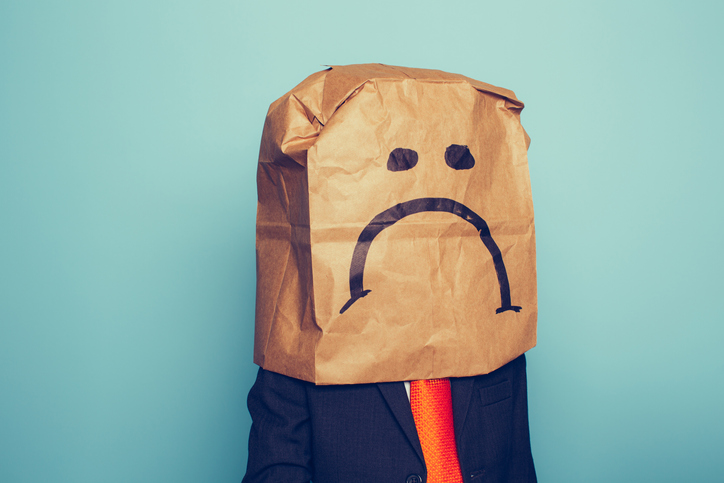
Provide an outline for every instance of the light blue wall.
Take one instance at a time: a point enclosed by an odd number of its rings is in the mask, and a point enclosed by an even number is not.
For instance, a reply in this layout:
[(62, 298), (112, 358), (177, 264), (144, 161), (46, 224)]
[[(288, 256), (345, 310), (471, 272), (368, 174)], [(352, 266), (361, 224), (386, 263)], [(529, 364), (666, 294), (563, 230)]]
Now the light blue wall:
[(527, 105), (522, 119), (533, 140), (529, 154), (537, 217), (540, 299), (539, 346), (529, 353), (530, 412), (534, 454), (541, 482), (716, 482), (724, 476), (724, 354), (723, 158), (719, 144), (723, 134), (724, 41), (721, 2), (589, 2), (249, 1), (6, 2), (0, 3), (0, 482), (233, 482), (242, 479), (249, 423), (244, 400), (256, 371), (251, 362), (254, 288), (255, 161), (267, 105), (324, 64), (378, 62), (451, 71), (513, 89)]

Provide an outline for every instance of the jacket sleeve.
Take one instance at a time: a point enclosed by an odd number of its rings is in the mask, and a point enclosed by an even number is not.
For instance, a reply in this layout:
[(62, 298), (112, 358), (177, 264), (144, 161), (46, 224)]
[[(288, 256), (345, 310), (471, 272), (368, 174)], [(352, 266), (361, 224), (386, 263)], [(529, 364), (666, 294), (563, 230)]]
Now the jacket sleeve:
[(529, 429), (527, 394), (526, 361), (524, 354), (512, 363), (518, 365), (513, 382), (513, 423), (512, 434), (513, 438), (508, 473), (508, 481), (518, 483), (536, 483), (537, 481), (531, 449)]
[(246, 474), (241, 483), (281, 482), (292, 483), (308, 483), (313, 475), (311, 440), (311, 431), (305, 382), (265, 370), (260, 368), (255, 383), (249, 393), (247, 402), (252, 421), (248, 446), (249, 454)]

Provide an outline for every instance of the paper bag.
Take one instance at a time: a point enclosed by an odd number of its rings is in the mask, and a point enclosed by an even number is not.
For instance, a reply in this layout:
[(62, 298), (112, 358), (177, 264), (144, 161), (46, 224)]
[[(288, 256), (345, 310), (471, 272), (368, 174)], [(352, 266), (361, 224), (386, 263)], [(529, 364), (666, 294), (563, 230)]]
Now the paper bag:
[(511, 91), (441, 71), (370, 65), (335, 66), (311, 76), (270, 106), (262, 135), (258, 174), (256, 325), (254, 359), (262, 368), (319, 384), (348, 384), (478, 375), (495, 370), (535, 345), (537, 309), (534, 220), (527, 160), (528, 137), (520, 123), (522, 104)]

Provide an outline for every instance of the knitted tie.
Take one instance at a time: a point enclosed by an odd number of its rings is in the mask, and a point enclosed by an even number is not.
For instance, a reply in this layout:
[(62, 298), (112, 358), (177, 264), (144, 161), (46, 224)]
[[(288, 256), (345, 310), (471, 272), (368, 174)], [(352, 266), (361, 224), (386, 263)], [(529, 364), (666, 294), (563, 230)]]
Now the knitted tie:
[(422, 448), (428, 475), (427, 483), (462, 483), (462, 477), (458, 459), (454, 431), (451, 398), (450, 379), (411, 381), (411, 408)]

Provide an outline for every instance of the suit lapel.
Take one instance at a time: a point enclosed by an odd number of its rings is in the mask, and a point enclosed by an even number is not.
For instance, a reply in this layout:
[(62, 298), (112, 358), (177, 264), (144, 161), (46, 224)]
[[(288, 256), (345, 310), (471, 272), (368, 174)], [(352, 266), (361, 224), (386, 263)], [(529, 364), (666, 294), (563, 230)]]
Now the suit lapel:
[(453, 410), (454, 430), (458, 447), (459, 447), (463, 430), (473, 391), (474, 381), (474, 377), (466, 377), (464, 378), (451, 378), (451, 393)]
[(379, 383), (377, 384), (390, 409), (410, 443), (415, 450), (420, 460), (424, 465), (424, 458), (419, 440), (410, 405), (405, 388), (402, 382), (390, 382), (388, 383)]

